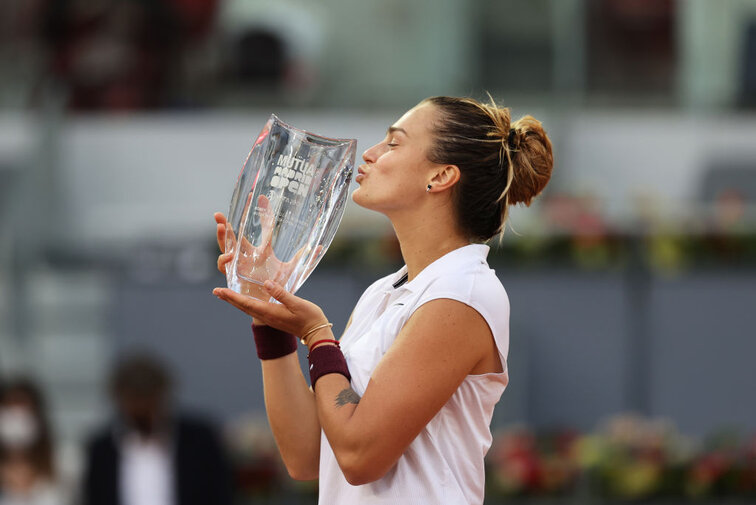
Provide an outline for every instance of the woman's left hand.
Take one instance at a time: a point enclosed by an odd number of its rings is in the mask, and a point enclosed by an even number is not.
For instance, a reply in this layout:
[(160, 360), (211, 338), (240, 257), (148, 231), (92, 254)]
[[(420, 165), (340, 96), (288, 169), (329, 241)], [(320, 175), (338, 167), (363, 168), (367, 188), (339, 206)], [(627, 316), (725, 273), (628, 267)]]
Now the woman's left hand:
[(304, 335), (313, 328), (328, 322), (327, 318), (320, 307), (311, 302), (285, 291), (281, 285), (268, 280), (264, 284), (265, 290), (281, 304), (277, 304), (263, 301), (248, 296), (239, 294), (228, 288), (214, 288), (213, 294), (253, 317), (255, 321), (298, 336)]

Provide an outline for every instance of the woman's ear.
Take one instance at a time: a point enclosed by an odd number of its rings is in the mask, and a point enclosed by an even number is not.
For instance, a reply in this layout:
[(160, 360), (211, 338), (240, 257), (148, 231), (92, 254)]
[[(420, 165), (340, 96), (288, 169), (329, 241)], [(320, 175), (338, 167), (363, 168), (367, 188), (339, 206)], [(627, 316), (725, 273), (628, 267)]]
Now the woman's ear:
[(431, 191), (441, 191), (452, 187), (460, 180), (460, 169), (455, 165), (445, 165), (438, 168), (436, 173), (430, 181), (432, 187)]

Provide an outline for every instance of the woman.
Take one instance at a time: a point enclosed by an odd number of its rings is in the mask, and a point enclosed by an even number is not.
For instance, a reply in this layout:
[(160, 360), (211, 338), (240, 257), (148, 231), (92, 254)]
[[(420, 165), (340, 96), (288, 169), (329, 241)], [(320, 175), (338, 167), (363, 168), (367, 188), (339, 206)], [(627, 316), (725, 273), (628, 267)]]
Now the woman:
[[(529, 204), (549, 181), (553, 163), (551, 144), (540, 123), (529, 115), (511, 124), (509, 110), (466, 98), (436, 97), (424, 100), (390, 127), (383, 141), (365, 151), (356, 181), (361, 186), (351, 195), (357, 204), (385, 214), (393, 224), (406, 265), (399, 271), (373, 283), (360, 298), (340, 342), (334, 339), (325, 315), (318, 306), (284, 291), (280, 285), (267, 281), (265, 287), (280, 304), (266, 303), (217, 287), (214, 294), (254, 317), (255, 340), (262, 363), (266, 408), (273, 434), (290, 475), (298, 480), (320, 478), (320, 504), (407, 503), (482, 504), (484, 491), (484, 456), (491, 443), (490, 422), (494, 406), (508, 382), (507, 368), (509, 303), (503, 287), (485, 261), (489, 247), (483, 244), (502, 230), (511, 204)], [(312, 388), (308, 388), (295, 355), (296, 339), (288, 334), (299, 335), (308, 347)], [(219, 243), (222, 247), (226, 218), (217, 213)], [(222, 254), (217, 261), (221, 272), (230, 255)]]
[(56, 483), (56, 475), (53, 460), (52, 438), (41, 392), (30, 380), (19, 379), (6, 384), (0, 392), (0, 505), (57, 505), (65, 502), (62, 491)]

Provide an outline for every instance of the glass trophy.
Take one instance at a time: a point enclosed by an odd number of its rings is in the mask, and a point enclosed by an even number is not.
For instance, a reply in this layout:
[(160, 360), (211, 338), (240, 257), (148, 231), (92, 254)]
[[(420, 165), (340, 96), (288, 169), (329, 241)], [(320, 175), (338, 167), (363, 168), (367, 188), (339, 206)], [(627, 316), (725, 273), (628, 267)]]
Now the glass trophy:
[(280, 284), (288, 291), (294, 293), (306, 280), (325, 253), (333, 238), (343, 215), (353, 172), (357, 141), (353, 139), (337, 139), (322, 137), (286, 124), (272, 114), (254, 144), (239, 175), (228, 212), (225, 240), (225, 251), (234, 255), (226, 267), (227, 286), (236, 292), (267, 301), (273, 301), (262, 285), (268, 279)]

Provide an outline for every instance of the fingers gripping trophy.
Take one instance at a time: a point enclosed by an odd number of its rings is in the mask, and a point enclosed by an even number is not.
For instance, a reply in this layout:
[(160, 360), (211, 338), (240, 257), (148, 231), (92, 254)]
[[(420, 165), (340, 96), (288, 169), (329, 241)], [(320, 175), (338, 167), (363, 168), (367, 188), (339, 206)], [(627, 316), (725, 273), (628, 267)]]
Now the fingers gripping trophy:
[(221, 214), (215, 214), (218, 225), (218, 243), (223, 253), (218, 260), (218, 267), (226, 276), (228, 287), (235, 292), (265, 301), (275, 301), (262, 285), (268, 280), (275, 282), (291, 293), (295, 293), (313, 271), (331, 243), (343, 215), (354, 165), (357, 141), (353, 139), (336, 139), (320, 136), (289, 126), (272, 114), (255, 142), (240, 173), (233, 193), (227, 219)]

